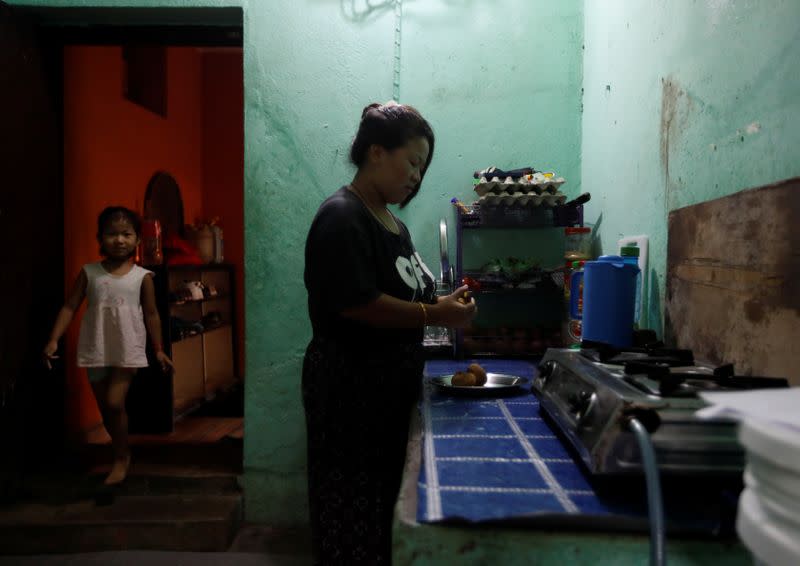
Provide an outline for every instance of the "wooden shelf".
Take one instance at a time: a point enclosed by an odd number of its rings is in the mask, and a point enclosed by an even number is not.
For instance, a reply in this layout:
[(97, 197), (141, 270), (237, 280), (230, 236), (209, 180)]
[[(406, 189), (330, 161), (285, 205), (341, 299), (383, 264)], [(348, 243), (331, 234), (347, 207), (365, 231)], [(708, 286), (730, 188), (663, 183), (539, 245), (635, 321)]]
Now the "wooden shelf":
[(194, 265), (166, 265), (162, 264), (153, 266), (143, 265), (144, 269), (155, 270), (164, 270), (172, 272), (188, 272), (229, 271), (233, 266), (233, 264), (222, 262), (224, 263), (217, 263)]
[(182, 301), (169, 301), (170, 306), (180, 306), (192, 304), (200, 304), (213, 301), (230, 299), (230, 294), (225, 293), (201, 299), (194, 299)]
[(193, 334), (188, 335), (184, 337), (171, 340), (172, 345), (173, 344), (181, 342), (191, 338), (204, 335), (219, 329), (232, 326), (230, 322), (223, 322), (223, 323), (212, 325), (214, 326), (206, 326), (202, 332), (197, 332)]

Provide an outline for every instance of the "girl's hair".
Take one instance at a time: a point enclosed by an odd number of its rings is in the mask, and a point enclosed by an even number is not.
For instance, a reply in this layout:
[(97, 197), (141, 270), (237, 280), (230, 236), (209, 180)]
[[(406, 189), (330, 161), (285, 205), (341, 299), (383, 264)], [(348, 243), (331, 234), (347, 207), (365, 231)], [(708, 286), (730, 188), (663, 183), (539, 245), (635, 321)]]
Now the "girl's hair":
[(120, 206), (108, 206), (99, 214), (97, 224), (98, 228), (97, 235), (98, 242), (101, 242), (100, 251), (100, 255), (105, 255), (102, 245), (102, 237), (105, 230), (112, 222), (119, 220), (123, 220), (129, 223), (132, 227), (137, 237), (141, 237), (141, 221), (137, 213), (127, 208)]
[(356, 167), (360, 168), (366, 163), (368, 150), (374, 143), (390, 151), (403, 146), (414, 138), (423, 137), (428, 141), (429, 151), (425, 164), (420, 173), (420, 181), (409, 196), (400, 204), (401, 208), (406, 206), (416, 195), (420, 188), (422, 180), (432, 159), (435, 139), (431, 126), (416, 109), (409, 105), (393, 104), (383, 105), (374, 102), (363, 109), (360, 125), (351, 147), (350, 160)]

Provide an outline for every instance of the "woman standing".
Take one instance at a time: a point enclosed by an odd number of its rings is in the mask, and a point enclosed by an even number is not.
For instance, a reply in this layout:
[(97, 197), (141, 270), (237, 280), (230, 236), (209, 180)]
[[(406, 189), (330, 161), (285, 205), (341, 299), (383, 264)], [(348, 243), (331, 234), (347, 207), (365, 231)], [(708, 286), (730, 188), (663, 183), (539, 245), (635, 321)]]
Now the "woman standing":
[(425, 325), (466, 327), (477, 312), (474, 301), (458, 302), (468, 288), (462, 287), (449, 296), (436, 298), (434, 278), (414, 248), (407, 227), (387, 209), (388, 205), (406, 206), (417, 194), (434, 152), (434, 134), (426, 120), (411, 106), (392, 103), (366, 106), (349, 157), (358, 170), (350, 184), (339, 189), (320, 206), (307, 236), (305, 278), (313, 338), (306, 351), (303, 369), (303, 399), (307, 423), (309, 500), (315, 564), (390, 564), (392, 514), (402, 475), (411, 407), (418, 397), (424, 363), (422, 341)]

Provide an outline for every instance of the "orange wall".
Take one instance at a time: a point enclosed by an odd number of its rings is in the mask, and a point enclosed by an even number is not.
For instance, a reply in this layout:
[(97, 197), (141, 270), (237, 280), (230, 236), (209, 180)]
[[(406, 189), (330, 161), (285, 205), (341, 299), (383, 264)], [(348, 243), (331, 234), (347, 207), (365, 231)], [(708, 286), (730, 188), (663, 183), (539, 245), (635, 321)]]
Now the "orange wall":
[[(122, 95), (123, 68), (120, 47), (93, 47), (71, 46), (64, 49), (64, 108), (65, 274), (69, 288), (82, 265), (99, 259), (95, 236), (97, 214), (107, 205), (118, 204), (132, 208), (141, 213), (147, 182), (156, 171), (163, 170), (173, 175), (182, 191), (186, 222), (203, 215), (202, 118), (202, 58), (194, 48), (169, 48), (167, 61), (168, 77), (167, 118), (161, 117), (124, 99)], [(79, 432), (100, 423), (100, 417), (84, 371), (74, 367), (79, 323), (76, 319), (68, 332), (65, 359), (67, 370), (66, 412), (68, 432)]]
[(203, 206), (208, 216), (219, 216), (224, 238), (224, 259), (235, 266), (238, 353), (240, 373), (244, 371), (244, 273), (243, 188), (244, 184), (243, 79), (243, 62), (241, 50), (208, 52), (203, 55), (204, 134), (203, 139)]

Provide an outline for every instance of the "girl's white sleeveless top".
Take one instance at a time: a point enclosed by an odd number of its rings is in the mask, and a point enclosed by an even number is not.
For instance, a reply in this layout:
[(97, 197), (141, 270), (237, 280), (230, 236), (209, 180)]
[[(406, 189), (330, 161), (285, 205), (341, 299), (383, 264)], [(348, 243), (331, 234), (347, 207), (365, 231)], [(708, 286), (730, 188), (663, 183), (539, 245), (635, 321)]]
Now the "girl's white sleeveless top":
[(146, 352), (146, 330), (140, 299), (142, 280), (150, 271), (135, 265), (127, 274), (120, 276), (109, 274), (99, 262), (85, 265), (83, 269), (88, 281), (86, 294), (88, 302), (88, 306), (81, 323), (78, 346), (78, 367), (148, 367)]

